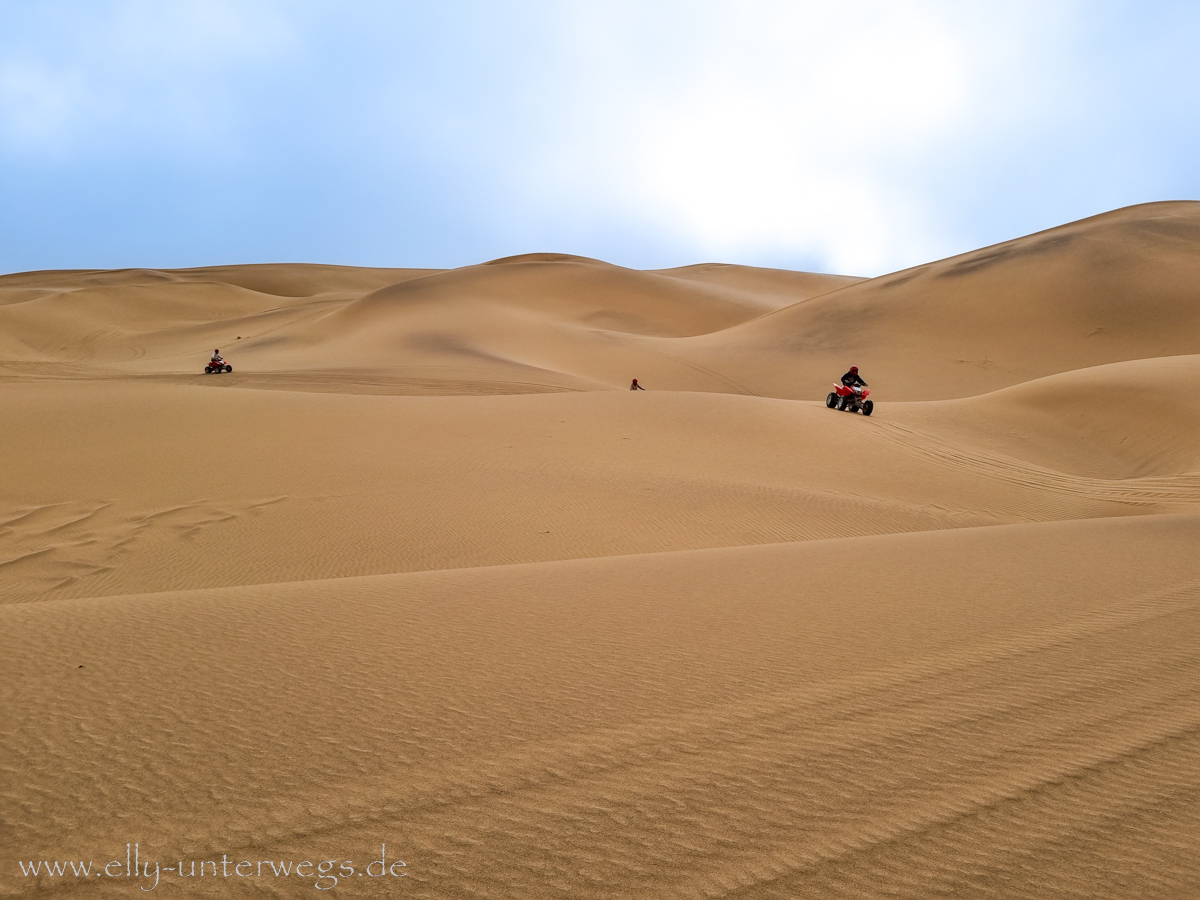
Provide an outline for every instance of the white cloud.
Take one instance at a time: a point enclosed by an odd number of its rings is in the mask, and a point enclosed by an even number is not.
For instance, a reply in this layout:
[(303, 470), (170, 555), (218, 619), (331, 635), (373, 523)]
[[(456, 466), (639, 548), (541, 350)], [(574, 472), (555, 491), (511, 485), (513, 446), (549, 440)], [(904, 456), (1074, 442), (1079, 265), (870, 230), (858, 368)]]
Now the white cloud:
[[(530, 170), (552, 174), (551, 189), (684, 237), (707, 256), (814, 259), (836, 270), (873, 274), (960, 250), (956, 235), (939, 226), (920, 185), (908, 185), (905, 174), (987, 120), (986, 96), (998, 76), (1031, 41), (1022, 35), (1035, 8), (1024, 1), (981, 15), (965, 15), (946, 2), (743, 0), (739, 3), (698, 1), (685, 4), (587, 3), (574, 7), (576, 18), (565, 27), (575, 64), (558, 101), (575, 110), (542, 133), (542, 149), (530, 146)], [(1010, 79), (1037, 77), (1037, 69), (1007, 72)], [(1057, 20), (1042, 13), (1042, 27)]]

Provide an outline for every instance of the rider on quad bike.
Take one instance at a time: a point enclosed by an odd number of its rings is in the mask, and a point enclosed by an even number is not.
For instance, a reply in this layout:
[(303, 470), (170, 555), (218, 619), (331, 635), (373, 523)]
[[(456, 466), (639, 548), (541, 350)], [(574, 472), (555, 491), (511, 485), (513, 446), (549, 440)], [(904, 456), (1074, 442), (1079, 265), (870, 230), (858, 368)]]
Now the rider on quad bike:
[(215, 349), (210, 360), (209, 364), (206, 365), (204, 370), (206, 374), (226, 372), (227, 373), (232, 372), (232, 366), (226, 363), (220, 354), (219, 349)]
[(840, 384), (834, 384), (835, 391), (828, 394), (826, 401), (827, 407), (849, 412), (860, 412), (865, 416), (871, 416), (875, 402), (867, 398), (870, 392), (867, 388), (867, 383), (858, 375), (858, 366), (851, 366), (849, 371), (842, 376)]

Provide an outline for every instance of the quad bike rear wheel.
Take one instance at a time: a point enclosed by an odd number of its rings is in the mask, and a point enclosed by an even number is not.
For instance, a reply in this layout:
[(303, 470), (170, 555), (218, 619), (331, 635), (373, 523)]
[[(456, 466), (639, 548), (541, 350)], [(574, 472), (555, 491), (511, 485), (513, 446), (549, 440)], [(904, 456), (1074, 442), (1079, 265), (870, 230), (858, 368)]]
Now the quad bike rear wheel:
[(205, 374), (209, 374), (213, 373), (213, 367), (209, 365), (206, 365), (204, 370)]

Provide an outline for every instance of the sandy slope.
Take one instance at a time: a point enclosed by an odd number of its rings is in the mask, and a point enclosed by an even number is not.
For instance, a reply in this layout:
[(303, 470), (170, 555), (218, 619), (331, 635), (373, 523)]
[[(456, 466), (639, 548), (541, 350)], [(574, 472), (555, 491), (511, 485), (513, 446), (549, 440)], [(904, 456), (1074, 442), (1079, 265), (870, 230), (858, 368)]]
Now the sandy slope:
[[(3, 609), (5, 659), (22, 659), (4, 701), (22, 727), (10, 739), (9, 760), (23, 779), (9, 805), (28, 854), (109, 853), (128, 833), (149, 853), (205, 859), (364, 857), (380, 841), (397, 847), (413, 870), (404, 890), (418, 896), (1190, 896), (1200, 889), (1193, 858), (1161, 850), (1195, 833), (1200, 622), (1200, 519), (1194, 515), (977, 529), (9, 606)], [(129, 885), (100, 882), (93, 896), (123, 896)], [(372, 896), (396, 896), (354, 883), (348, 888)]]
[(426, 398), (206, 389), (135, 380), (131, 384), (50, 382), (11, 386), (0, 447), (13, 475), (1, 509), (10, 555), (0, 567), (0, 586), (10, 600), (96, 595), (533, 561), (1047, 520), (1175, 511), (1200, 500), (1200, 480), (1185, 473), (1132, 478), (1073, 475), (1043, 465), (1047, 445), (1074, 451), (1080, 438), (1046, 428), (1033, 460), (965, 442), (957, 416), (915, 415), (902, 407), (872, 419), (833, 414), (822, 405), (714, 394), (603, 392), (476, 398)]
[(937, 430), (945, 438), (965, 442), (978, 449), (989, 448), (1074, 474), (1121, 479), (1200, 472), (1200, 354), (1131, 361), (1082, 369), (1029, 382), (989, 394), (946, 403), (904, 404), (902, 420)]
[(19, 374), (85, 366), (98, 372), (195, 373), (199, 348), (223, 347), (265, 387), (282, 378), (286, 389), (297, 388), (297, 373), (306, 373), (309, 382), (345, 384), (347, 372), (392, 385), (392, 393), (424, 393), (446, 379), (458, 385), (456, 393), (628, 385), (630, 369), (651, 381), (669, 378), (685, 389), (728, 390), (733, 382), (701, 365), (680, 361), (657, 347), (652, 338), (677, 338), (722, 329), (856, 279), (724, 266), (640, 273), (593, 260), (556, 254), (531, 254), (451, 271), (349, 269), (334, 267), (246, 266), (158, 272), (141, 270), (112, 273), (34, 273), (0, 277), (0, 317), (7, 368)]
[(935, 399), (967, 396), (1072, 369), (1134, 359), (1195, 353), (1200, 345), (1200, 202), (1147, 204), (1113, 212), (992, 247), (852, 285), (679, 347), (679, 355), (729, 373), (764, 395), (814, 397), (823, 389), (827, 374), (855, 361), (895, 399)]
[[(1125, 210), (873, 281), (712, 264), (646, 273), (561, 254), (531, 254), (451, 271), (279, 265), (177, 270), (45, 272), (0, 276), (0, 704), (3, 708), (0, 896), (123, 897), (149, 884), (123, 877), (23, 876), (16, 860), (123, 858), (126, 841), (164, 867), (182, 860), (351, 859), (361, 870), (382, 841), (409, 866), (404, 882), (343, 874), (337, 895), (440, 897), (1200, 897), (1200, 701), (1200, 303), (1196, 298), (1200, 205), (1159, 204)], [(176, 897), (307, 897), (315, 879), (241, 876), (196, 881), (162, 871), (156, 893)], [(853, 352), (882, 402), (871, 419), (828, 410), (819, 399)], [(198, 373), (213, 345), (227, 351), (233, 375)], [(624, 390), (636, 374), (652, 391)]]

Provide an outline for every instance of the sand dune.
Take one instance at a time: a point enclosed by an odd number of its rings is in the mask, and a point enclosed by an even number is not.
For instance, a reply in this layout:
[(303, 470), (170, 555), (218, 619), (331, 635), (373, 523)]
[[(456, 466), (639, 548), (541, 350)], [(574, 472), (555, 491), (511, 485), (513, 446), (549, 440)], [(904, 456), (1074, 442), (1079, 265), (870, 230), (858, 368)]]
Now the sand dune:
[(440, 392), (429, 381), (460, 381), (462, 393), (528, 389), (589, 389), (627, 385), (631, 369), (651, 380), (697, 390), (746, 392), (724, 375), (676, 358), (646, 337), (677, 338), (721, 329), (855, 279), (726, 266), (642, 273), (587, 259), (554, 254), (531, 254), (455, 270), (361, 270), (327, 266), (248, 266), (187, 270), (65, 273), (56, 284), (50, 272), (0, 277), (0, 324), (10, 339), (8, 369), (19, 363), (92, 365), (101, 371), (197, 373), (196, 356), (211, 345), (226, 348), (268, 388), (274, 375), (284, 375), (285, 389), (297, 389), (296, 374), (321, 391), (326, 380), (344, 384), (346, 373), (370, 371), (400, 393)]
[[(125, 843), (161, 867), (155, 892), (178, 897), (302, 896), (330, 878), (216, 873), (221, 860), (353, 860), (336, 890), (366, 897), (1113, 898), (1198, 896), (1200, 664), (1200, 204), (1134, 207), (876, 280), (715, 264), (642, 272), (565, 254), (529, 254), (451, 270), (286, 265), (25, 273), (0, 277), (0, 703), (4, 711), (1, 896), (124, 897), (154, 880), (124, 876)], [(859, 362), (881, 403), (871, 418), (826, 409), (821, 397), (848, 362)], [(22, 873), (33, 861), (121, 859), (121, 877)], [(381, 845), (406, 863), (404, 880), (361, 874)], [(236, 371), (207, 377), (199, 369), (219, 345)], [(179, 877), (180, 860), (217, 863), (201, 882)]]
[(1147, 204), (1113, 212), (992, 247), (857, 284), (788, 307), (754, 321), (693, 342), (680, 355), (728, 373), (766, 395), (813, 398), (824, 389), (825, 374), (855, 361), (895, 399), (938, 399), (972, 395), (1073, 369), (1127, 360), (1200, 353), (1200, 202)]
[(1158, 475), (1177, 475), (1200, 470), (1200, 363), (1200, 355), (1130, 361), (1084, 369), (1032, 381), (991, 393), (948, 403), (904, 404), (902, 419), (978, 447), (996, 449), (1059, 470), (1108, 478), (1135, 478)]
[(758, 304), (769, 302), (779, 308), (866, 280), (859, 277), (823, 274), (722, 264), (700, 264), (669, 269), (652, 270), (657, 274), (723, 286), (747, 294)]
[[(0, 441), (13, 477), (3, 512), (11, 555), (0, 568), (0, 585), (9, 599), (84, 596), (547, 560), (1175, 510), (1200, 502), (1200, 479), (1193, 477), (1100, 478), (1066, 474), (1015, 447), (1007, 454), (962, 439), (958, 415), (913, 418), (905, 409), (872, 420), (832, 414), (821, 405), (713, 394), (600, 392), (480, 398), (377, 397), (201, 388), (137, 382), (116, 393), (111, 384), (54, 383), (11, 386), (6, 419), (12, 426)], [(1049, 430), (1043, 447), (1075, 448), (1079, 436)], [(71, 439), (83, 429), (88, 443)]]
[[(31, 855), (61, 852), (59, 821), (77, 821), (72, 846), (108, 847), (121, 825), (101, 815), (79, 816), (69, 799), (120, 793), (124, 822), (150, 852), (201, 859), (324, 854), (361, 858), (382, 840), (403, 848), (416, 896), (508, 895), (929, 896), (930, 885), (947, 896), (1185, 895), (1200, 886), (1185, 854), (1155, 860), (1156, 849), (1194, 828), (1200, 561), (1189, 551), (1200, 538), (1200, 518), (1189, 516), (992, 528), (88, 600), (50, 601), (3, 609), (5, 658), (26, 661), (7, 706), (25, 724), (13, 737), (9, 760), (23, 772), (18, 838)], [(40, 738), (70, 732), (88, 722), (74, 741)]]
[(368, 270), (326, 266), (249, 266), (167, 271), (36, 273), (0, 277), (0, 348), (11, 363), (67, 364), (145, 373), (195, 373), (198, 355), (215, 345), (231, 350), (259, 387), (326, 390), (356, 373), (379, 393), (448, 393), (498, 392), (623, 387), (636, 376), (658, 388), (814, 399), (824, 395), (830, 379), (854, 361), (896, 401), (972, 396), (1073, 369), (1146, 358), (1200, 353), (1200, 203), (1161, 203), (1129, 208), (900, 273), (867, 280), (713, 264), (644, 273), (563, 254), (531, 254), (453, 270)]

